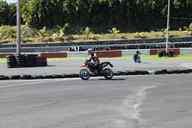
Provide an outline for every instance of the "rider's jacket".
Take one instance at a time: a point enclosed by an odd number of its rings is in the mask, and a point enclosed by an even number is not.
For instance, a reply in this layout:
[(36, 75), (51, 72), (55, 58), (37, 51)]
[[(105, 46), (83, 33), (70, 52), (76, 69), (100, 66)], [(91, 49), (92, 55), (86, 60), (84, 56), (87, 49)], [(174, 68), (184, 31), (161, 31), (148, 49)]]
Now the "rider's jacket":
[(95, 55), (89, 55), (91, 56), (87, 59), (86, 63), (90, 63), (96, 65), (98, 65), (100, 62), (99, 58)]

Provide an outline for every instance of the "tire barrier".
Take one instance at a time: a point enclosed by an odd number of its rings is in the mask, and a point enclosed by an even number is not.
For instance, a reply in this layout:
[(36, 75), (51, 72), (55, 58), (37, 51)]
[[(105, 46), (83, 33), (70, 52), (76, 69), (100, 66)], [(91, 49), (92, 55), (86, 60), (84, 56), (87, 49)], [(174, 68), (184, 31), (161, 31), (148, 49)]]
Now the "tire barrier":
[(67, 53), (65, 52), (61, 52), (63, 53), (59, 52), (57, 53), (41, 53), (40, 55), (41, 57), (50, 58), (66, 58), (67, 57)]
[(10, 55), (8, 56), (7, 57), (7, 64), (8, 68), (13, 68), (17, 66), (17, 61), (15, 56), (14, 55)]
[(17, 56), (11, 55), (7, 57), (7, 67), (10, 68), (15, 68), (28, 67), (32, 67), (43, 66), (47, 66), (47, 59), (46, 57), (42, 57), (37, 55), (31, 54), (27, 54), (29, 55), (21, 55)]
[(48, 65), (47, 62), (47, 58), (45, 57), (37, 56), (36, 61), (36, 66), (47, 66)]
[(168, 51), (168, 53), (165, 52), (167, 51), (162, 50), (164, 51), (160, 51), (158, 54), (159, 57), (176, 57), (178, 55), (173, 51)]
[(121, 51), (113, 50), (108, 50), (104, 51), (96, 51), (96, 55), (101, 58), (111, 58), (118, 57), (122, 57), (122, 52)]
[[(180, 48), (169, 48), (168, 51), (168, 53), (174, 54), (175, 56), (180, 55)], [(161, 52), (166, 50), (164, 49), (150, 49), (150, 55), (157, 55)]]
[(22, 67), (28, 66), (26, 65), (28, 64), (27, 57), (24, 55), (18, 55), (20, 56), (16, 56), (17, 66)]

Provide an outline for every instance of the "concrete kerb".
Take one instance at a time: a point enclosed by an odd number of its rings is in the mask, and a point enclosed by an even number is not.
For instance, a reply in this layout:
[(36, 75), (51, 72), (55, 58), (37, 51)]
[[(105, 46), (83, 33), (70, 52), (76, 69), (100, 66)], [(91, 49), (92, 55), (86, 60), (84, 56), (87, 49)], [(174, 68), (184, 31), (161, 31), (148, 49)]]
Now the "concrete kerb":
[[(42, 79), (50, 79), (67, 78), (79, 78), (79, 74), (75, 73), (73, 74), (58, 74), (42, 75), (18, 75), (8, 76), (0, 75), (0, 80), (25, 80)], [(137, 75), (156, 75), (173, 74), (185, 74), (192, 73), (192, 69), (177, 70), (173, 70), (161, 69), (163, 70), (152, 71), (154, 72), (144, 70), (130, 71), (118, 71), (113, 74), (116, 76), (120, 76)], [(96, 76), (91, 76), (94, 77), (98, 77)]]

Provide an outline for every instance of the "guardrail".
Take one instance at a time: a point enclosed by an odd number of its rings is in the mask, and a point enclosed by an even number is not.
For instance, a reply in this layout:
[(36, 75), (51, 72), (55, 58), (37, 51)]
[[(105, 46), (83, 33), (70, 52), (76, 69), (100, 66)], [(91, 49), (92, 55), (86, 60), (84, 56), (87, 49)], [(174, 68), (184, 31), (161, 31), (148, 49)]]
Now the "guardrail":
[[(54, 52), (71, 51), (85, 51), (89, 48), (92, 48), (96, 50), (104, 50), (108, 49), (112, 50), (133, 49), (158, 49), (165, 48), (165, 42), (160, 42), (158, 43), (145, 43), (127, 44), (102, 44), (98, 45), (94, 44), (90, 45), (77, 45), (59, 46), (46, 46), (46, 44), (43, 48), (43, 46), (39, 47), (29, 47), (23, 46), (21, 50), (23, 52)], [(170, 48), (189, 48), (191, 47), (192, 49), (192, 42), (170, 42), (169, 45)], [(0, 48), (0, 53), (11, 53), (16, 52), (16, 47), (9, 47), (11, 48), (5, 47), (7, 48)]]

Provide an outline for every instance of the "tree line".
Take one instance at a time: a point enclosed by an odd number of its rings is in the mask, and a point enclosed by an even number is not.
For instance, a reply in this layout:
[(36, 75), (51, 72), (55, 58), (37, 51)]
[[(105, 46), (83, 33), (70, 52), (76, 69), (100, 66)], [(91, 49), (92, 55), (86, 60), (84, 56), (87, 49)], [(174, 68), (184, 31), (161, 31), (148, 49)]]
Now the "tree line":
[[(134, 31), (142, 31), (159, 30), (166, 27), (167, 5), (167, 0), (21, 0), (22, 23), (29, 25), (36, 28), (41, 28), (45, 26), (48, 28), (53, 28), (57, 26), (68, 27), (71, 33), (76, 33), (87, 27), (91, 28), (95, 32), (106, 32), (110, 29), (114, 27), (118, 28), (121, 32)], [(192, 21), (192, 0), (171, 0), (171, 29), (177, 29), (184, 26), (188, 26)], [(16, 15), (15, 13), (16, 9), (15, 4), (9, 4), (3, 0), (0, 0), (0, 25), (15, 25)]]

